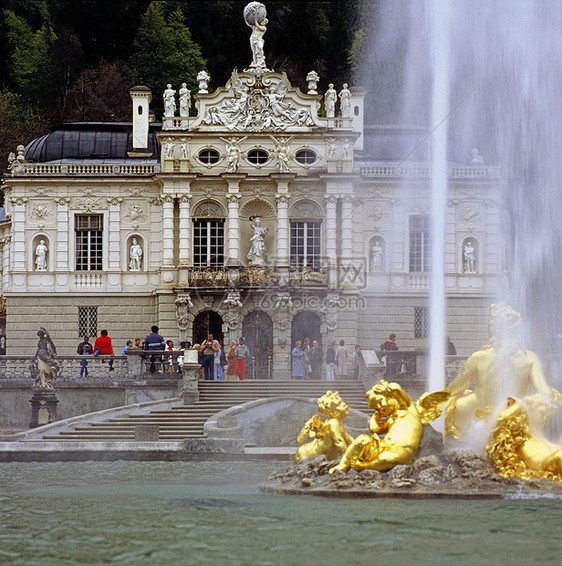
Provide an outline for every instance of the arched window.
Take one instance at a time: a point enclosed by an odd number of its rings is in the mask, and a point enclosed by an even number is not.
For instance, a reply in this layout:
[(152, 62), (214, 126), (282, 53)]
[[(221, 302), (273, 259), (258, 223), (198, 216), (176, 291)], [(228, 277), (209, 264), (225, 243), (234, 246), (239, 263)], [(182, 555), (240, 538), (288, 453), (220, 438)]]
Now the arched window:
[(194, 226), (193, 259), (194, 266), (199, 267), (218, 267), (224, 265), (224, 212), (222, 208), (219, 204), (212, 201), (206, 201), (201, 203), (195, 208), (193, 218)]

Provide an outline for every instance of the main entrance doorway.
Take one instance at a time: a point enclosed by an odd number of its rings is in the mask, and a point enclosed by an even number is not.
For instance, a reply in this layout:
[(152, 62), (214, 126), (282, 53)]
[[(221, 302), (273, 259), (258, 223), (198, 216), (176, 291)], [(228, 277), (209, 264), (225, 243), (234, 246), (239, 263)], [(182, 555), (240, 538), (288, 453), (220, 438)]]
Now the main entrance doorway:
[(224, 347), (223, 338), (224, 338), (222, 328), (223, 321), (220, 315), (214, 311), (201, 311), (195, 318), (193, 324), (193, 344), (200, 344), (206, 339), (208, 334), (213, 334), (214, 338)]
[(271, 378), (271, 373), (273, 350), (273, 325), (271, 317), (266, 313), (262, 311), (252, 311), (245, 317), (242, 327), (243, 335), (250, 352), (251, 360), (254, 364), (249, 364), (246, 370), (246, 378), (265, 379)]
[(305, 341), (303, 340), (308, 337), (310, 340), (310, 345), (316, 339), (321, 347), (322, 341), (320, 329), (321, 325), (320, 317), (316, 313), (309, 311), (301, 311), (293, 318), (291, 332), (291, 348), (293, 348), (297, 340)]

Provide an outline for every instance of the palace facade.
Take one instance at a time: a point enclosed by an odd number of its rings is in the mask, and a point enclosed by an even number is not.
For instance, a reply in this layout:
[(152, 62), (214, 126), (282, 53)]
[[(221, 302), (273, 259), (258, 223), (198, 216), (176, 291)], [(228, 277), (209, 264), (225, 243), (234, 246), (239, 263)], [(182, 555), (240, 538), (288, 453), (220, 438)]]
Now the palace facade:
[[(336, 340), (374, 350), (394, 331), (401, 349), (427, 349), (430, 275), (430, 193), (431, 167), (422, 152), (401, 163), (404, 148), (415, 146), (426, 132), (418, 129), (364, 125), (364, 89), (342, 87), (336, 108), (332, 95), (318, 94), (312, 72), (306, 94), (291, 86), (286, 76), (257, 65), (233, 74), (225, 86), (208, 93), (208, 77), (200, 72), (199, 93), (175, 92), (170, 86), (164, 94), (166, 113), (158, 123), (150, 112), (151, 90), (143, 86), (131, 88), (132, 123), (64, 123), (13, 154), (4, 180), (5, 210), (1, 224), (2, 322), (7, 354), (24, 354), (35, 349), (37, 328), (46, 326), (61, 354), (72, 354), (84, 335), (96, 336), (106, 327), (118, 352), (129, 338), (144, 337), (156, 323), (166, 338), (198, 342), (210, 331), (223, 342), (244, 336), (255, 359), (256, 377), (290, 378), (290, 344), (306, 336), (325, 343)], [(448, 330), (460, 354), (469, 353), (486, 341), (488, 310), (501, 282), (499, 172), (474, 154), (472, 164), (450, 163), (445, 249)]]

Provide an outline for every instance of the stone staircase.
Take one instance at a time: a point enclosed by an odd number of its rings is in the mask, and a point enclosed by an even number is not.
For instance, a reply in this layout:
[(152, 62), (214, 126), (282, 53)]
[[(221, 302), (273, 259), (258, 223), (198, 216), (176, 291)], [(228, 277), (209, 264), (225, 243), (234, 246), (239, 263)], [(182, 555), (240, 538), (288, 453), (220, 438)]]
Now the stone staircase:
[(140, 425), (149, 425), (158, 426), (160, 441), (179, 441), (189, 438), (202, 438), (204, 434), (203, 428), (206, 421), (213, 415), (228, 408), (255, 400), (271, 397), (293, 395), (310, 398), (318, 398), (328, 390), (338, 391), (349, 407), (370, 414), (365, 397), (365, 389), (360, 381), (317, 381), (245, 380), (240, 382), (236, 381), (199, 381), (200, 401), (192, 405), (178, 405), (166, 410), (154, 410), (146, 414), (133, 414), (100, 422), (94, 422), (77, 425), (71, 430), (53, 434), (43, 434), (43, 440), (58, 441), (135, 441), (135, 429)]

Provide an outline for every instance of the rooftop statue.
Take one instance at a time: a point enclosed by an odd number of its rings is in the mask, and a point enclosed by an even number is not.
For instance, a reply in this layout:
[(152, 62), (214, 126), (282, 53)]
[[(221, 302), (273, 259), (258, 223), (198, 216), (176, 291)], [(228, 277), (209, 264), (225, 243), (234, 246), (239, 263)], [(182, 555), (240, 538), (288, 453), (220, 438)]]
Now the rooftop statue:
[[(298, 448), (294, 456), (295, 465), (302, 460), (324, 454), (330, 461), (344, 453), (353, 440), (346, 430), (342, 422), (349, 414), (349, 409), (347, 405), (341, 398), (338, 392), (327, 391), (324, 395), (317, 400), (319, 413), (307, 421), (297, 437), (297, 442), (301, 443), (308, 437), (313, 439)], [(322, 420), (324, 416), (328, 420)]]
[(189, 110), (191, 106), (191, 92), (187, 87), (186, 83), (182, 83), (182, 85), (179, 91), (180, 111), (179, 109), (180, 117), (189, 117)]
[(263, 37), (267, 30), (266, 26), (268, 22), (266, 8), (262, 3), (256, 2), (251, 2), (244, 8), (244, 18), (246, 23), (252, 30), (250, 38), (250, 43), (253, 59), (250, 68), (266, 68), (264, 49), (264, 41)]
[[(338, 465), (331, 469), (330, 474), (337, 470), (347, 472), (352, 468), (357, 471), (368, 470), (387, 471), (398, 465), (409, 465), (413, 460), (419, 447), (423, 431), (423, 425), (439, 417), (442, 411), (441, 406), (449, 397), (447, 390), (423, 394), (415, 404), (403, 388), (397, 383), (381, 380), (365, 394), (370, 408), (374, 409), (374, 413), (369, 422), (370, 435), (360, 435), (349, 445)], [(384, 433), (384, 439), (378, 436)]]
[(502, 303), (491, 305), (489, 320), (489, 343), (468, 358), (458, 376), (447, 388), (451, 395), (445, 408), (445, 434), (457, 440), (465, 440), (470, 436), (473, 425), (478, 421), (497, 414), (505, 405), (507, 397), (513, 397), (523, 402), (527, 408), (533, 407), (529, 414), (531, 427), (539, 427), (544, 424), (547, 414), (553, 411), (556, 404), (561, 404), (562, 398), (558, 392), (547, 383), (540, 360), (534, 352), (526, 349), (520, 344), (518, 332), (521, 319), (520, 314), (508, 305)]
[(166, 89), (163, 94), (164, 106), (164, 116), (167, 118), (174, 117), (176, 109), (175, 94), (177, 92), (173, 89), (171, 84), (168, 84)]

